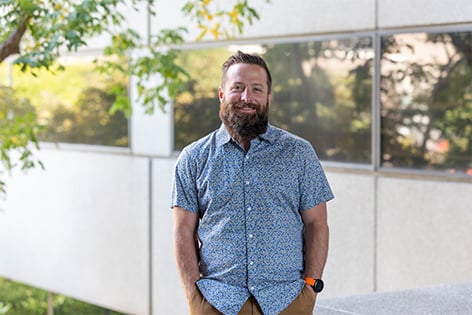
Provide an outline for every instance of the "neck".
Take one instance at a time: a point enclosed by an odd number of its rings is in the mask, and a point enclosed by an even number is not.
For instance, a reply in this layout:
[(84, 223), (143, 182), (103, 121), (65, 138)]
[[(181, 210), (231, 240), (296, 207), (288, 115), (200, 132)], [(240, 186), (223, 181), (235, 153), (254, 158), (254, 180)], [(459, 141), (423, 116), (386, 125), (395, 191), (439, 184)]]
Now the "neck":
[(246, 153), (247, 152), (248, 152), (250, 148), (251, 143), (250, 140), (237, 140), (238, 143), (242, 146)]
[(252, 142), (250, 141), (256, 137), (250, 137), (252, 138), (242, 136), (237, 133), (233, 132), (232, 130), (228, 130), (229, 133), (234, 140), (247, 152), (249, 151), (251, 143)]

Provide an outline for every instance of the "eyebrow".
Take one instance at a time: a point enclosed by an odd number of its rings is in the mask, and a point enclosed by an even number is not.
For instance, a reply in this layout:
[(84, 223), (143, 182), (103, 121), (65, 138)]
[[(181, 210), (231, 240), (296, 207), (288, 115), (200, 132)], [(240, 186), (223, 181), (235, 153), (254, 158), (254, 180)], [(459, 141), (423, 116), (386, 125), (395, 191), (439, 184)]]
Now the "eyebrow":
[(259, 86), (264, 87), (264, 83), (253, 83), (245, 84), (244, 82), (236, 81), (237, 82), (233, 82), (232, 81), (231, 86), (236, 85), (243, 85), (247, 86), (245, 85), (252, 86)]

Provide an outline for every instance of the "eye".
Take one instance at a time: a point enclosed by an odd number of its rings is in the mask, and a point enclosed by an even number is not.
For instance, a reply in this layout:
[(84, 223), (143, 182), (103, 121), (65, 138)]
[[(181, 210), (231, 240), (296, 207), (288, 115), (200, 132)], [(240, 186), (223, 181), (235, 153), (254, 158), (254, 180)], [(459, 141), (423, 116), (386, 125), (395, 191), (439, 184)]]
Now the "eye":
[(233, 86), (232, 84), (231, 91), (239, 92), (244, 90), (244, 86), (241, 84), (234, 84)]
[(254, 88), (253, 86), (253, 91), (259, 93), (263, 92), (264, 91), (262, 87), (260, 86), (255, 86)]

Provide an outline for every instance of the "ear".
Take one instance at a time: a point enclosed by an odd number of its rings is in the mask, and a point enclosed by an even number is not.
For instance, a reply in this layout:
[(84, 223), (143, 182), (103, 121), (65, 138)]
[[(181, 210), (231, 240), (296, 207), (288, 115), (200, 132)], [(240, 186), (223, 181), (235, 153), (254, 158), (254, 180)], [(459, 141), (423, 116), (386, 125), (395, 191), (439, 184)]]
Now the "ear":
[(220, 102), (222, 101), (224, 96), (224, 92), (221, 86), (220, 88), (219, 86), (218, 91), (218, 95)]

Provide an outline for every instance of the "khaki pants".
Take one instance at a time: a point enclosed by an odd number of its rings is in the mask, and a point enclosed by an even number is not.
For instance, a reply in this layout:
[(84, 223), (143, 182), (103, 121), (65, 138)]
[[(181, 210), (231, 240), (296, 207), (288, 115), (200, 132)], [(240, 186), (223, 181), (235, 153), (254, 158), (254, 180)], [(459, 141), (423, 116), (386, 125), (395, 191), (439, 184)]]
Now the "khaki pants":
[[(313, 313), (316, 297), (315, 293), (309, 287), (305, 286), (299, 296), (286, 308), (278, 315), (312, 315)], [(222, 315), (222, 313), (220, 312), (209, 303), (197, 289), (196, 292), (193, 294), (189, 303), (190, 311), (190, 315)], [(239, 315), (263, 315), (262, 311), (256, 300), (252, 297), (250, 297), (243, 306), (238, 314)]]

